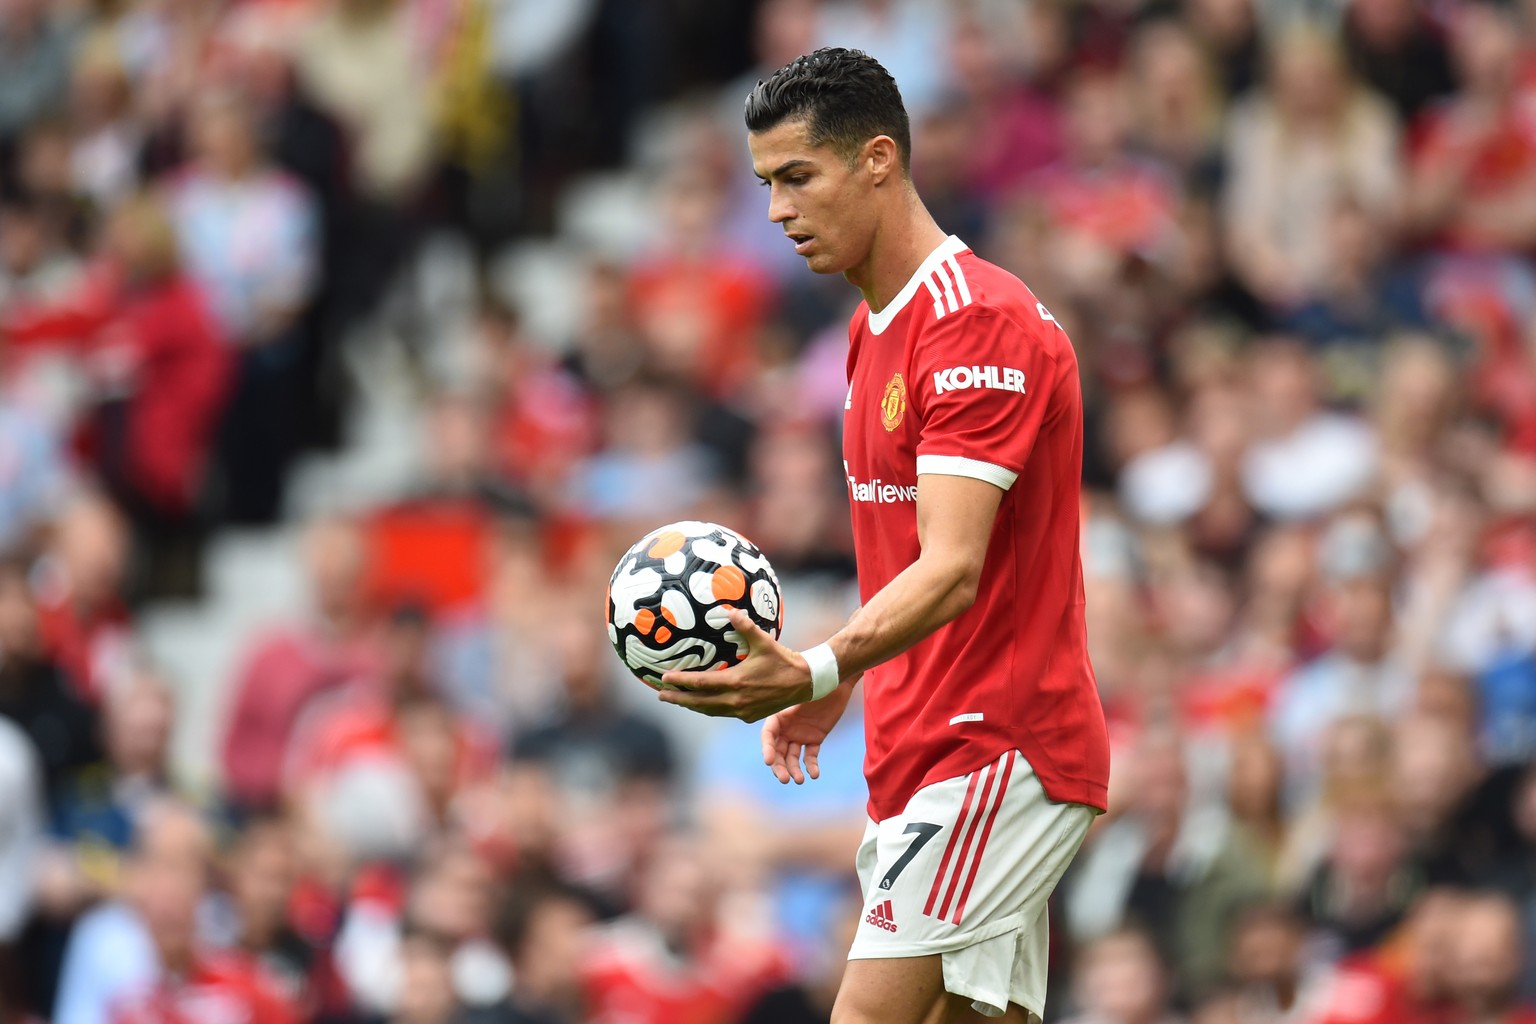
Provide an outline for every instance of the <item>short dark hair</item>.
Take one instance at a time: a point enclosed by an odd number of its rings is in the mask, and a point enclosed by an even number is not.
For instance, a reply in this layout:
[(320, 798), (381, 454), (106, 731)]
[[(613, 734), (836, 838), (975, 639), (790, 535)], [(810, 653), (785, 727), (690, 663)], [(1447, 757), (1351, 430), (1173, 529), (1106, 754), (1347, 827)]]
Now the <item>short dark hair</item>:
[(911, 144), (909, 119), (894, 77), (876, 60), (863, 51), (828, 46), (796, 59), (757, 84), (745, 101), (745, 121), (750, 132), (768, 131), (786, 120), (805, 118), (811, 145), (828, 144), (851, 162), (867, 140), (884, 134), (895, 141), (904, 170), (910, 167)]

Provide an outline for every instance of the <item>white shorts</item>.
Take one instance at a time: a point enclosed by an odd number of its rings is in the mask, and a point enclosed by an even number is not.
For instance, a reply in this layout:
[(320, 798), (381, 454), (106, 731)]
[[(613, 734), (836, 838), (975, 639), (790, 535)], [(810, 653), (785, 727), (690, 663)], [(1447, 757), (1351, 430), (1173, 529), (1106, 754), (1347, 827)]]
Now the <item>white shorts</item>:
[(971, 999), (975, 1010), (987, 1016), (1002, 1016), (1010, 1002), (1024, 1007), (1036, 1022), (1043, 1013), (1048, 963), (1047, 900), (1085, 838), (1096, 811), (1086, 805), (1050, 802), (1030, 765), (1018, 751), (1012, 751), (974, 773), (927, 786), (914, 794), (901, 814), (868, 825), (856, 859), (865, 905), (848, 958), (865, 959), (941, 955), (945, 990)]

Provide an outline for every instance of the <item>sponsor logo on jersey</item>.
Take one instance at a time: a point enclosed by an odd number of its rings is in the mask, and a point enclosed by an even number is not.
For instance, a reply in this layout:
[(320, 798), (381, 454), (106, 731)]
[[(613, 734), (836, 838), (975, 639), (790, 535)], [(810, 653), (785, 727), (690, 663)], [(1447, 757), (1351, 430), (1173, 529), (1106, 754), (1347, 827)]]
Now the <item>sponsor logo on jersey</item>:
[(892, 904), (890, 900), (885, 900), (874, 907), (866, 916), (865, 921), (871, 925), (894, 933), (899, 929), (894, 920)]
[(844, 465), (850, 493), (850, 499), (854, 502), (889, 504), (915, 502), (917, 494), (917, 485), (900, 485), (888, 483), (878, 478), (867, 482), (860, 481), (849, 471), (845, 460)]
[(942, 394), (947, 391), (977, 388), (988, 388), (1025, 394), (1025, 374), (1020, 370), (1009, 367), (971, 365), (967, 366), (962, 365), (937, 371), (933, 374), (935, 394)]
[(900, 372), (896, 372), (886, 386), (880, 404), (881, 422), (887, 432), (893, 431), (902, 422), (906, 409), (907, 399), (905, 382)]

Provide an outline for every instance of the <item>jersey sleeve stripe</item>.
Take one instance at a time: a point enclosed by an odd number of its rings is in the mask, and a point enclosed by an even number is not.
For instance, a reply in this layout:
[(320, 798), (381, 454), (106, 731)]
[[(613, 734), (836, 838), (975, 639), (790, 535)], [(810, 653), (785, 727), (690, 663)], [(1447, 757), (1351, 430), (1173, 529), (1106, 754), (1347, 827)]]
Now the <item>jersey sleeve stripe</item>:
[(960, 308), (950, 277), (945, 268), (947, 264), (941, 263), (934, 273), (942, 288), (948, 309), (952, 312)]
[(971, 304), (972, 297), (963, 271), (954, 255), (950, 255), (946, 258), (945, 262), (956, 282), (962, 302), (962, 306)]
[(884, 332), (909, 301), (915, 298), (922, 284), (927, 283), (934, 294), (936, 318), (942, 318), (947, 312), (932, 285), (931, 276), (936, 266), (947, 258), (957, 256), (968, 248), (965, 243), (952, 234), (926, 258), (890, 303), (877, 313), (869, 309), (866, 322), (871, 333), (878, 336)]
[(919, 476), (923, 474), (967, 477), (990, 483), (1005, 491), (1010, 489), (1017, 480), (1017, 473), (1004, 467), (983, 461), (959, 456), (924, 454), (916, 458), (916, 471)]
[(1010, 750), (1004, 757), (1002, 776), (996, 797), (984, 825), (976, 852), (970, 866), (952, 921), (956, 926), (960, 924), (970, 893), (973, 887), (986, 846), (996, 818), (1003, 802), (1009, 782), (1015, 759), (1014, 753)]
[(940, 293), (932, 276), (931, 274), (923, 280), (933, 300), (935, 316), (940, 319), (946, 314), (947, 310), (941, 299)]

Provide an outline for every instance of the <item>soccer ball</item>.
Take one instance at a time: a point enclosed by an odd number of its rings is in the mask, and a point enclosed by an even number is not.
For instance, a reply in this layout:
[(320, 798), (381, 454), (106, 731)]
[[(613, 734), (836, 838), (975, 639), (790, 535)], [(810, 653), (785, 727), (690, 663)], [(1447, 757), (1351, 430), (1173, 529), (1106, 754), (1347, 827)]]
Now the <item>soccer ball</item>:
[(780, 584), (768, 560), (757, 547), (731, 529), (713, 523), (686, 521), (663, 526), (645, 536), (624, 554), (613, 573), (608, 592), (608, 633), (618, 656), (639, 679), (656, 689), (666, 688), (660, 676), (670, 670), (722, 669), (746, 657), (746, 645), (726, 617), (731, 607), (746, 610), (757, 624), (776, 639), (782, 629), (783, 613)]

